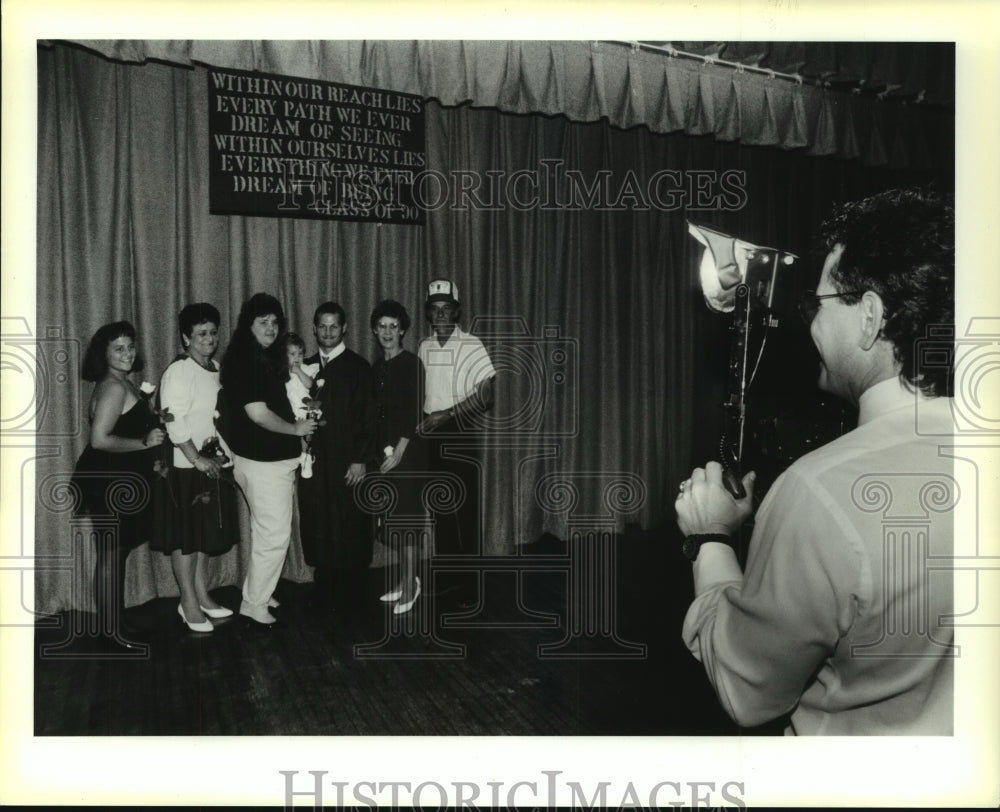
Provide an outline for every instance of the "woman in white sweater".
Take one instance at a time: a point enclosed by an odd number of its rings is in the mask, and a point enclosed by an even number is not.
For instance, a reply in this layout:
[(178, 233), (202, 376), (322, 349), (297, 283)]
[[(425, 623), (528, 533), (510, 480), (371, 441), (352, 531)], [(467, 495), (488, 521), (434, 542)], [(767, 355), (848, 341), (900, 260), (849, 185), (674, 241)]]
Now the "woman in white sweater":
[(219, 605), (208, 592), (208, 557), (228, 551), (239, 538), (234, 488), (229, 484), (220, 482), (220, 474), (229, 457), (217, 453), (221, 440), (217, 438), (214, 421), (219, 387), (219, 367), (212, 359), (218, 345), (219, 312), (211, 304), (200, 303), (184, 306), (177, 319), (184, 353), (171, 363), (161, 378), (159, 395), (160, 412), (173, 448), (169, 469), (164, 465), (157, 501), (157, 514), (151, 547), (171, 556), (172, 568), (180, 590), (178, 614), (191, 631), (209, 632), (213, 629), (210, 619), (232, 616), (232, 610)]

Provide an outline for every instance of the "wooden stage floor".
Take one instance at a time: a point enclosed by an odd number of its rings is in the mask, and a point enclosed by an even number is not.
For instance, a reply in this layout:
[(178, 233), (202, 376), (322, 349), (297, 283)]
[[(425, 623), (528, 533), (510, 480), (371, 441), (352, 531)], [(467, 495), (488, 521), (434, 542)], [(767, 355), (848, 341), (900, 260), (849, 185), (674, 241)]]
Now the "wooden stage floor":
[[(703, 672), (679, 639), (683, 614), (691, 596), (690, 565), (657, 532), (633, 532), (617, 537), (611, 615), (587, 616), (595, 608), (584, 600), (572, 611), (574, 575), (563, 566), (538, 566), (531, 554), (558, 563), (566, 547), (556, 540), (539, 541), (516, 568), (483, 571), (474, 608), (460, 609), (446, 593), (423, 596), (409, 615), (395, 618), (378, 599), (391, 572), (373, 570), (353, 613), (317, 614), (310, 583), (280, 582), (279, 627), (263, 631), (237, 616), (216, 622), (212, 634), (191, 633), (179, 622), (175, 598), (160, 598), (128, 611), (130, 623), (143, 629), (150, 654), (133, 660), (92, 655), (95, 641), (67, 632), (84, 617), (67, 613), (35, 627), (34, 716), (37, 736), (268, 736), (497, 735), (529, 736), (618, 735), (675, 736), (771, 733), (775, 730), (739, 731), (722, 712)], [(239, 589), (231, 585), (212, 591), (219, 603), (238, 609)]]

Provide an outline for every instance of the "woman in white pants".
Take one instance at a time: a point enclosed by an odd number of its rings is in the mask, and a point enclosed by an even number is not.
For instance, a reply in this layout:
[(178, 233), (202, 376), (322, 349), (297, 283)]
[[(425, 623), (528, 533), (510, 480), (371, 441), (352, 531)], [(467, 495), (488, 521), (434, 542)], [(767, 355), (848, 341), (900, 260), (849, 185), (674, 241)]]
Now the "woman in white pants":
[(273, 593), (279, 579), (291, 537), (295, 475), (301, 450), (299, 437), (311, 434), (318, 424), (313, 420), (296, 421), (287, 398), (281, 372), (284, 360), (276, 354), (285, 352), (277, 340), (285, 331), (285, 317), (280, 303), (273, 296), (258, 292), (242, 305), (237, 325), (222, 362), (221, 377), (228, 422), (225, 438), (234, 454), (234, 476), (246, 495), (250, 510), (251, 554), (248, 572), (244, 585), (240, 614), (259, 625), (271, 626), (276, 620), (269, 610), (277, 605)]

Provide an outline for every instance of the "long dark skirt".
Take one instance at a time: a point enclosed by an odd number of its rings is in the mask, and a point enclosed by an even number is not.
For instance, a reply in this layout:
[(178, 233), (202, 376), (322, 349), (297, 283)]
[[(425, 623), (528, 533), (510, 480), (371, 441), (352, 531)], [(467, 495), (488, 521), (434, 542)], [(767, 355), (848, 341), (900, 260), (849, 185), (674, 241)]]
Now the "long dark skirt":
[(151, 548), (166, 554), (179, 549), (186, 555), (199, 551), (214, 556), (227, 552), (239, 539), (239, 528), (237, 514), (237, 499), (242, 498), (231, 482), (211, 479), (197, 470), (171, 467), (166, 478), (158, 478), (154, 493), (154, 521)]

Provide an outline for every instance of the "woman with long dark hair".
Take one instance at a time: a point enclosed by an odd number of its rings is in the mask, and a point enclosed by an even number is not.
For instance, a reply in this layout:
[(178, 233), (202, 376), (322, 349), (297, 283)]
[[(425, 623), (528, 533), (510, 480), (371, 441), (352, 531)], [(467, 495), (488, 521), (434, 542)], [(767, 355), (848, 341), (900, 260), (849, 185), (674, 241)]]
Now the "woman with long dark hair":
[(76, 465), (74, 481), (81, 495), (78, 512), (117, 520), (117, 533), (95, 533), (96, 555), (94, 578), (94, 598), (101, 635), (111, 650), (135, 648), (136, 630), (129, 627), (124, 616), (124, 582), (126, 562), (130, 551), (150, 537), (152, 487), (157, 450), (165, 436), (151, 407), (148, 392), (133, 382), (130, 376), (144, 368), (137, 352), (135, 328), (128, 322), (120, 321), (101, 326), (92, 337), (83, 362), (82, 378), (96, 384), (89, 403), (89, 442)]
[(228, 551), (239, 538), (234, 489), (220, 483), (221, 459), (216, 452), (214, 417), (219, 387), (219, 369), (212, 357), (218, 345), (219, 311), (208, 302), (185, 305), (178, 316), (178, 327), (184, 354), (168, 366), (161, 379), (159, 393), (160, 411), (173, 446), (172, 463), (156, 495), (154, 534), (151, 547), (169, 556), (180, 593), (178, 612), (182, 621), (191, 631), (210, 632), (214, 629), (209, 618), (224, 618), (233, 615), (232, 610), (217, 604), (208, 591), (208, 558)]
[(221, 379), (227, 412), (228, 432), (225, 438), (233, 453), (235, 479), (246, 495), (250, 510), (251, 554), (248, 572), (244, 584), (240, 615), (264, 626), (270, 626), (277, 620), (268, 609), (278, 606), (274, 594), (290, 541), (296, 468), (301, 451), (299, 437), (313, 434), (318, 424), (310, 418), (296, 421), (286, 395), (280, 354), (285, 351), (277, 339), (285, 332), (285, 315), (278, 300), (266, 293), (256, 293), (242, 306), (236, 327), (222, 362)]

